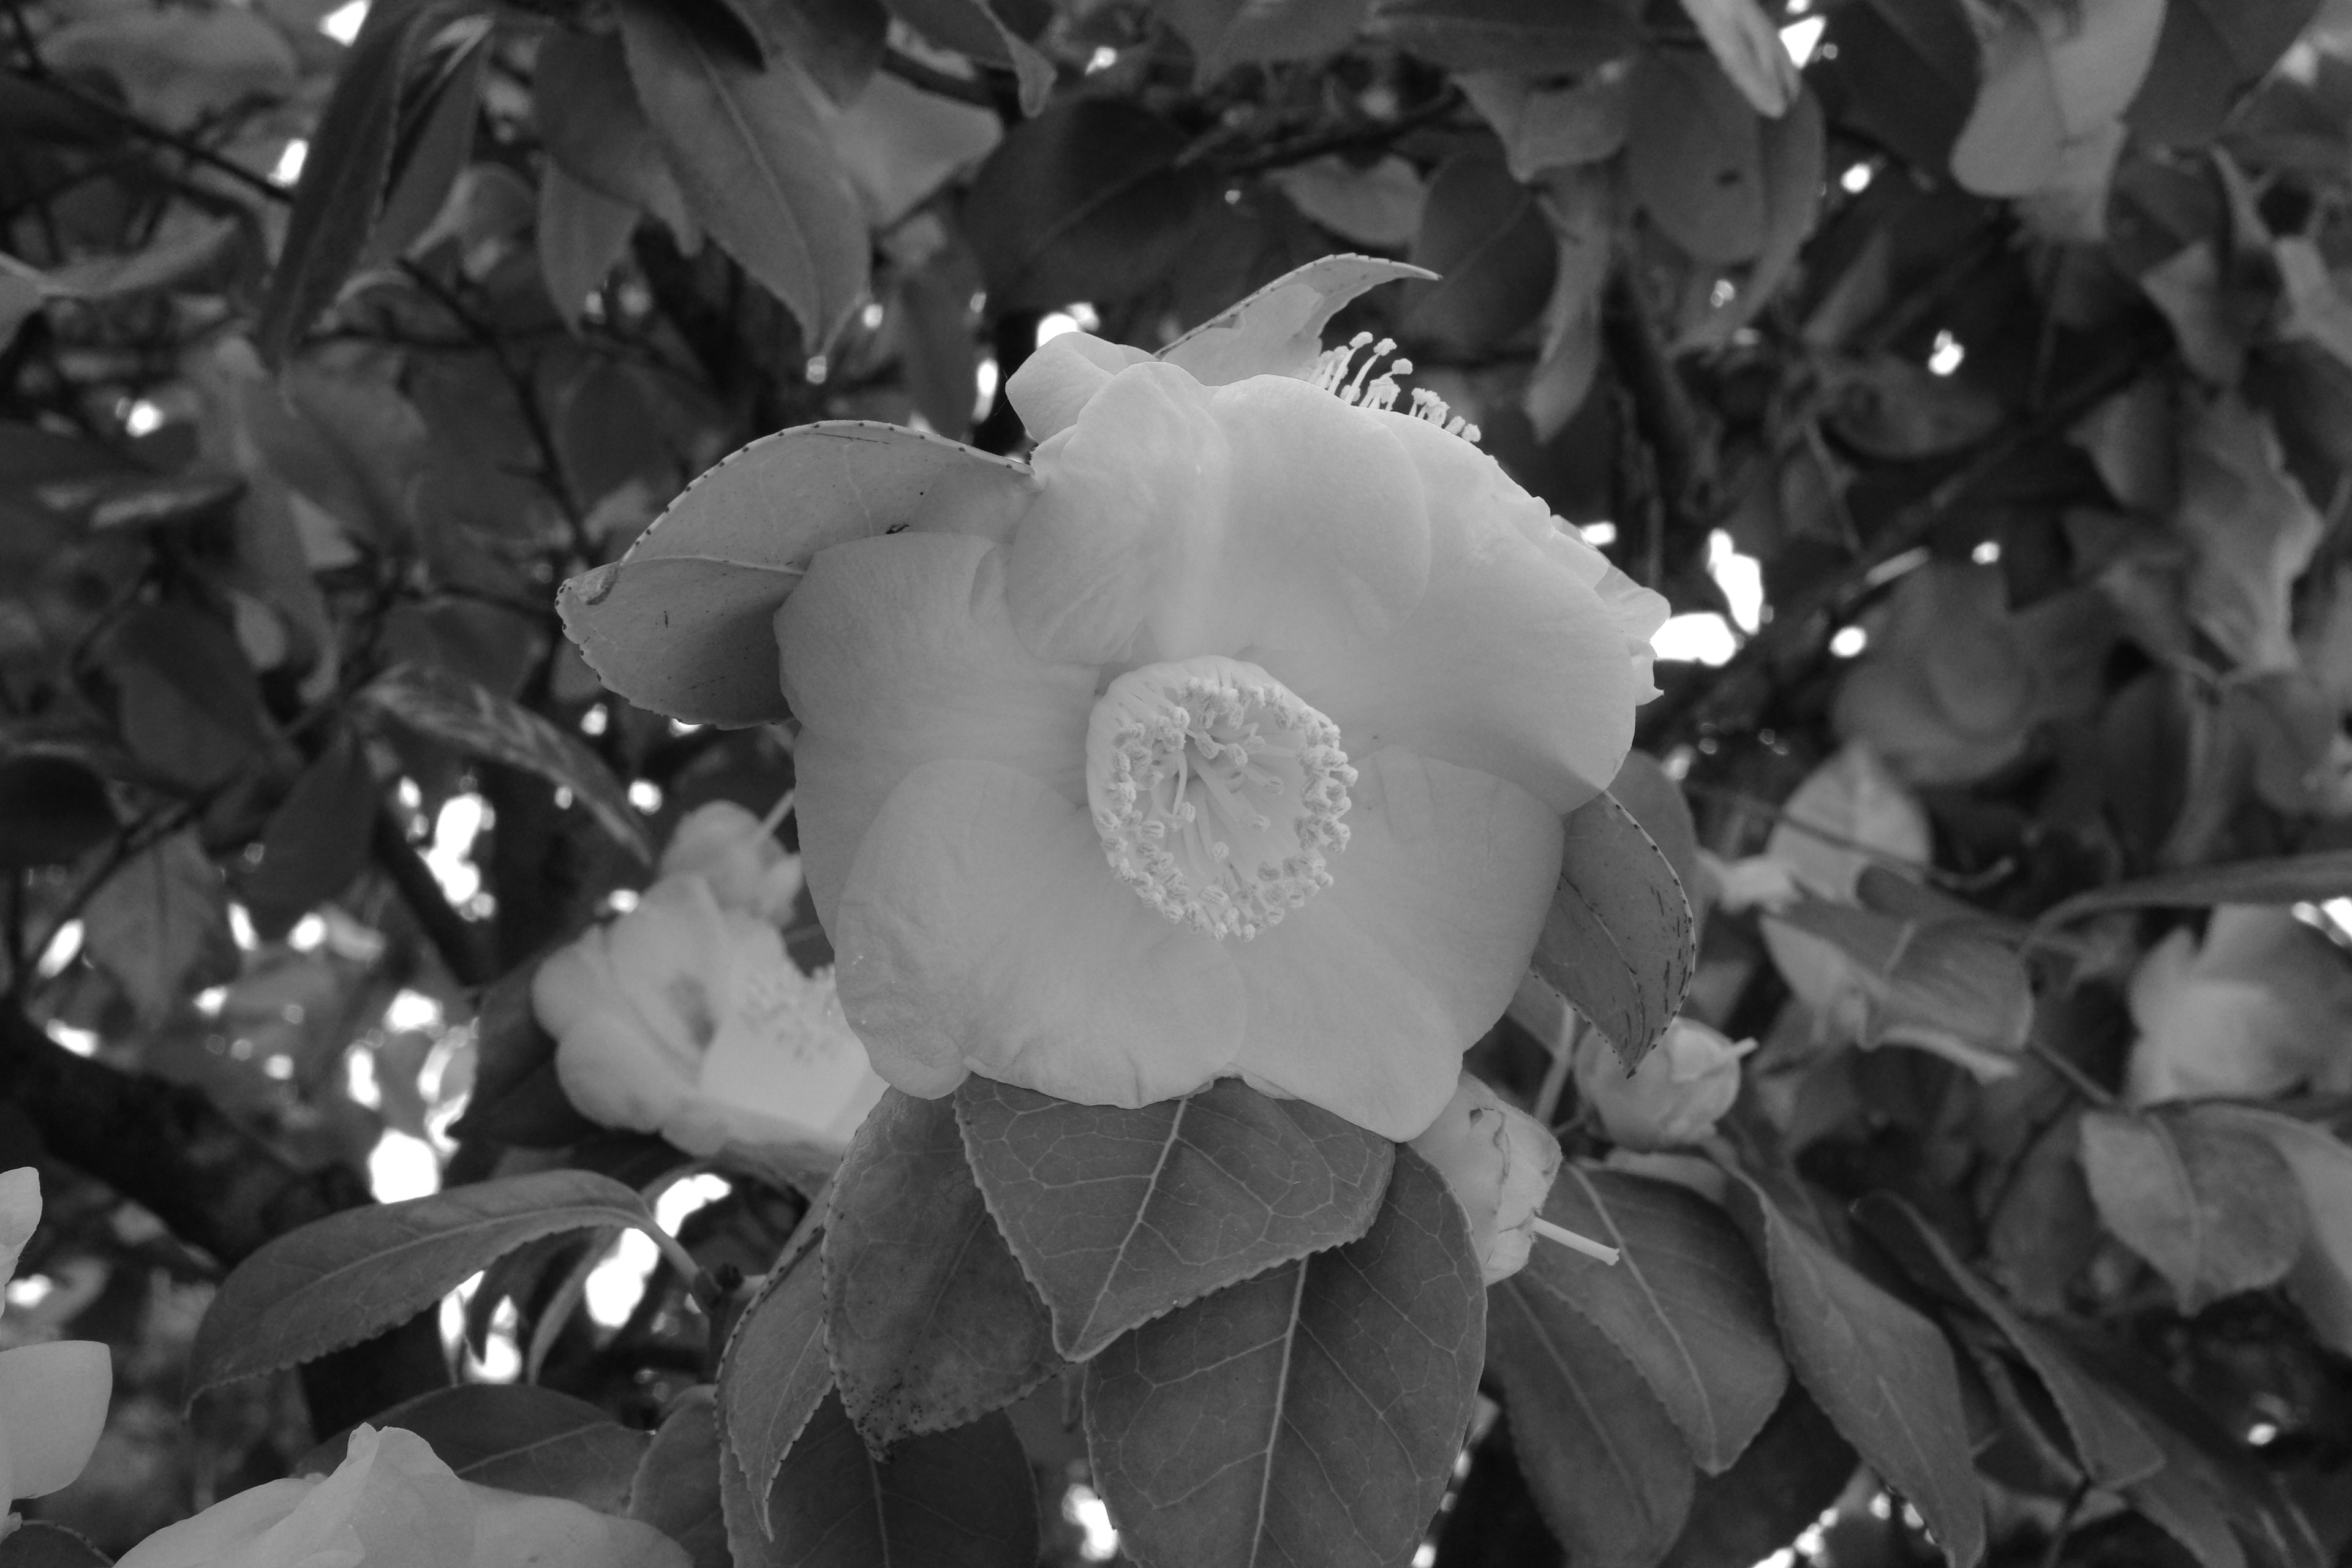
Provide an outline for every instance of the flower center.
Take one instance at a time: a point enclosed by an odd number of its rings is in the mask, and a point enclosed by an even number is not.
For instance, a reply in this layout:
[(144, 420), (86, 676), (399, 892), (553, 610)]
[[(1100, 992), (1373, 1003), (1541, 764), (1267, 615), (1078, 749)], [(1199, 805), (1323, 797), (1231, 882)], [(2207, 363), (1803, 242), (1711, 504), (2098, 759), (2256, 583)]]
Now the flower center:
[[(1370, 331), (1360, 331), (1344, 345), (1323, 352), (1306, 376), (1309, 383), (1351, 405), (1381, 411), (1391, 411), (1402, 390), (1395, 378), (1413, 372), (1413, 362), (1402, 357), (1389, 358), (1397, 346), (1392, 339), (1383, 338), (1375, 342)], [(1406, 412), (1475, 444), (1482, 438), (1479, 427), (1453, 414), (1444, 400), (1425, 387), (1412, 390)]]
[(1087, 797), (1112, 871), (1168, 919), (1213, 936), (1253, 938), (1331, 881), (1325, 858), (1346, 847), (1348, 789), (1358, 777), (1340, 747), (1339, 728), (1257, 666), (1218, 655), (1142, 667), (1114, 679), (1091, 712), (1087, 741)]

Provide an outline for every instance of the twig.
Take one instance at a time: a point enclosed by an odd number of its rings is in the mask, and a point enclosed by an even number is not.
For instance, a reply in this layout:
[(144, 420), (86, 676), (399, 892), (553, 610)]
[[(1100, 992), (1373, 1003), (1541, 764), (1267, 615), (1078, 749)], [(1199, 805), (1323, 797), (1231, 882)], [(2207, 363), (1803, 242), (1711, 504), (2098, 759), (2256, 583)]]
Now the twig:
[(10, 74), (107, 118), (134, 135), (171, 149), (188, 159), (224, 174), (265, 198), (282, 204), (290, 204), (293, 193), (266, 176), (188, 137), (155, 124), (134, 113), (46, 70), (36, 60), (31, 68), (11, 68)]
[(478, 928), (467, 921), (451, 904), (389, 807), (379, 802), (371, 834), (371, 856), (394, 883), (426, 938), (457, 984), (469, 988), (485, 984), (495, 976)]
[(2086, 1075), (2078, 1066), (2038, 1039), (2029, 1037), (2026, 1042), (2027, 1051), (2092, 1104), (2103, 1110), (2115, 1110), (2119, 1104), (2115, 1095)]
[(2075, 1521), (2091, 1489), (2091, 1481), (2086, 1478), (2078, 1482), (2068, 1497), (2041, 1558), (2040, 1568), (2058, 1568)]
[(1465, 100), (1458, 89), (1452, 88), (1389, 121), (1324, 132), (1217, 165), (1218, 172), (1230, 176), (1254, 174), (1306, 162), (1328, 153), (1359, 151), (1388, 145), (1413, 131), (1444, 118), (1461, 107)]

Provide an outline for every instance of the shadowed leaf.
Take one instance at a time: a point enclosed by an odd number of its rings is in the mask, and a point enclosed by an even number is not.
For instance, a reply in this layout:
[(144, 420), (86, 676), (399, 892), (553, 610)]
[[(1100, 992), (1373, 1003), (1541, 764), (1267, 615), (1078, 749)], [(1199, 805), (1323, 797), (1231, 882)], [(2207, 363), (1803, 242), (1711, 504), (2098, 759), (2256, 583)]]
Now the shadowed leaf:
[(1560, 881), (1531, 960), (1534, 972), (1602, 1031), (1628, 1071), (1637, 1066), (1678, 1011), (1696, 962), (1690, 905), (1666, 858), (1626, 809), (1606, 793), (1568, 816)]
[(2160, 1273), (2190, 1314), (2225, 1296), (2270, 1285), (2284, 1276), (2301, 1252), (2307, 1230), (2293, 1173), (2271, 1143), (2252, 1131), (2188, 1116), (2095, 1110), (2084, 1115), (2080, 1131), (2083, 1164), (2100, 1214), (2110, 1230)]
[(781, 1262), (742, 1315), (728, 1342), (719, 1375), (719, 1412), (732, 1459), (753, 1488), (763, 1492), (770, 1487), (788, 1451), (835, 1381), (824, 1339), (825, 1271), (818, 1257), (804, 1255), (789, 1266)]

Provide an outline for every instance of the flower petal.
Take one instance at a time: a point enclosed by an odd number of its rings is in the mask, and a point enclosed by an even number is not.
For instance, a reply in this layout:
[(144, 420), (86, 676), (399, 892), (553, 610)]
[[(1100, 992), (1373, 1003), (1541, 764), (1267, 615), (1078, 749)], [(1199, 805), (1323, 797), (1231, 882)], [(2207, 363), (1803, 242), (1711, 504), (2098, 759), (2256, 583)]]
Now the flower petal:
[(14, 1498), (37, 1498), (67, 1487), (81, 1474), (104, 1427), (112, 1384), (112, 1369), (109, 1347), (98, 1342), (70, 1341), (24, 1345), (0, 1352), (0, 1433), (5, 1436)]
[(1085, 802), (1084, 742), (1095, 681), (1092, 668), (1041, 662), (1016, 637), (1004, 604), (1004, 556), (985, 542), (960, 536), (916, 534), (856, 542), (824, 551), (777, 618), (786, 696), (804, 726), (793, 752), (803, 869), (819, 918), (830, 931), (857, 846), (892, 790), (913, 770), (934, 759), (958, 757), (996, 762), (1029, 773), (1075, 805)]
[(191, 1518), (179, 1521), (147, 1537), (116, 1562), (115, 1568), (215, 1568), (294, 1511), (300, 1502), (321, 1484), (320, 1477), (284, 1478), (234, 1494)]
[(1040, 345), (1005, 383), (1004, 392), (1034, 442), (1042, 443), (1073, 425), (1086, 403), (1122, 368), (1151, 360), (1150, 353), (1079, 331), (1061, 333)]
[(1243, 1032), (1241, 988), (1225, 952), (1213, 939), (1165, 921), (1111, 875), (1089, 815), (1030, 777), (994, 763), (945, 759), (917, 769), (893, 794), (861, 846), (835, 928), (842, 1005), (882, 1077), (908, 1093), (933, 1098), (950, 1092), (969, 1070), (1077, 1102), (1132, 1107), (1188, 1093), (1210, 1082), (1234, 1056)]
[(1592, 798), (1613, 780), (1632, 743), (1638, 687), (1622, 622), (1580, 575), (1586, 563), (1570, 549), (1547, 548), (1510, 527), (1488, 526), (1475, 535), (1457, 536), (1415, 614), (1397, 632), (1360, 650), (1333, 647), (1258, 653), (1255, 661), (1339, 724), (1351, 757), (1393, 744), (1513, 782), (1563, 815)]
[(692, 1561), (681, 1545), (650, 1524), (598, 1511), (570, 1499), (526, 1495), (465, 1481), (466, 1490), (476, 1505), (473, 1553), (469, 1568), (688, 1568)]
[(1041, 444), (1031, 460), (1039, 482), (1038, 497), (1013, 533), (1006, 571), (1007, 600), (1021, 639), (1042, 658), (1097, 664), (1121, 658), (1172, 588), (1205, 575), (1213, 556), (1226, 464), (1223, 433), (1211, 412), (1209, 392), (1181, 369), (1154, 362), (1122, 371), (1092, 395), (1078, 421)]
[(1409, 1141), (1428, 1126), (1454, 1093), (1463, 1053), (1503, 1013), (1523, 974), (1558, 879), (1562, 846), (1560, 819), (1546, 804), (1515, 784), (1393, 746), (1356, 761), (1348, 847), (1330, 861), (1333, 884), (1253, 942), (1228, 945), (1248, 1004), (1248, 1033), (1236, 1066), (1254, 1085), (1314, 1102), (1384, 1136)]
[(882, 1092), (862, 1044), (845, 1019), (831, 981), (805, 976), (793, 964), (772, 928), (762, 928), (774, 948), (774, 963), (748, 974), (701, 1064), (698, 1089), (703, 1107), (714, 1109), (724, 1135), (752, 1143), (766, 1138), (830, 1146), (837, 1153)]

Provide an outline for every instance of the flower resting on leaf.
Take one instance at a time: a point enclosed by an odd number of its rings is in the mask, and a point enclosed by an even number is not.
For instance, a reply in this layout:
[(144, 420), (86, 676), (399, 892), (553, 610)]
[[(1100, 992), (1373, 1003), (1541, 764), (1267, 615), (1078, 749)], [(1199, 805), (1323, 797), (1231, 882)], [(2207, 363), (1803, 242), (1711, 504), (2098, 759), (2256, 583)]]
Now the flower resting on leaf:
[(687, 1568), (689, 1559), (682, 1548), (651, 1525), (599, 1512), (573, 1500), (516, 1494), (463, 1480), (415, 1434), (395, 1427), (380, 1431), (362, 1424), (352, 1432), (345, 1458), (331, 1476), (283, 1479), (238, 1493), (148, 1538), (118, 1561), (117, 1568)]
[(2176, 928), (2147, 952), (2131, 976), (2127, 1000), (2139, 1037), (2129, 1057), (2126, 1091), (2134, 1105), (2197, 1097), (2269, 1098), (2303, 1086), (2326, 1094), (2352, 1090), (2352, 963), (2284, 907), (2221, 905), (2212, 911), (2201, 944), (2188, 927)]
[(628, 912), (587, 932), (544, 961), (532, 982), (534, 1013), (557, 1041), (556, 1069), (565, 1094), (584, 1115), (605, 1125), (659, 1133), (688, 1152), (709, 1157), (729, 1148), (782, 1154), (791, 1167), (829, 1166), (885, 1089), (843, 1016), (830, 971), (804, 975), (789, 955), (768, 910), (788, 910), (798, 889), (798, 870), (760, 820), (739, 806), (704, 806), (683, 820), (660, 862), (664, 874)]
[(810, 894), (841, 958), (841, 1000), (884, 1079), (915, 1096), (940, 1097), (971, 1071), (1075, 1101), (1132, 1106), (1187, 1094), (1229, 1074), (1399, 1139), (1421, 1133), (1454, 1095), (1461, 1052), (1501, 1014), (1526, 967), (1559, 874), (1562, 816), (1606, 787), (1629, 749), (1635, 705), (1651, 695), (1649, 639), (1665, 608), (1558, 522), (1425, 397), (1398, 413), (1394, 376), (1352, 344), (1295, 368), (1207, 384), (1184, 368), (1078, 332), (1044, 345), (1006, 388), (1038, 446), (1020, 507), (821, 548), (776, 617), (786, 698), (803, 727), (795, 746), (799, 821)]
[(1610, 1140), (1622, 1147), (1650, 1152), (1704, 1142), (1738, 1097), (1740, 1082), (1739, 1060), (1756, 1047), (1754, 1040), (1734, 1044), (1717, 1030), (1690, 1019), (1676, 1017), (1659, 1043), (1629, 1076), (1605, 1041), (1590, 1030), (1580, 1043), (1574, 1069), (1580, 1092), (1594, 1110)]
[[(14, 1500), (41, 1497), (68, 1486), (81, 1474), (104, 1427), (111, 1389), (112, 1366), (107, 1345), (97, 1342), (71, 1341), (21, 1345), (0, 1352), (0, 1512)], [(37, 1172), (28, 1166), (0, 1173), (0, 1285), (13, 1278), (18, 1258), (39, 1221), (42, 1205)]]

